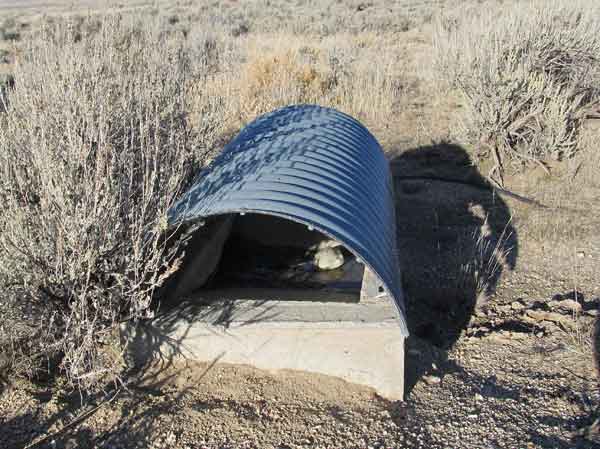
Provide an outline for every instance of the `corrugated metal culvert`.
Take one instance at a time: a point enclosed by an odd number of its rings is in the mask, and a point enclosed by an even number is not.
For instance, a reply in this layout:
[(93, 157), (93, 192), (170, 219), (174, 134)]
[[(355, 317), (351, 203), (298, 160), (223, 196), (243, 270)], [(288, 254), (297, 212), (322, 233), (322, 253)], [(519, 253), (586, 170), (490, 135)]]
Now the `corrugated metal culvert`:
[(312, 105), (298, 105), (283, 108), (262, 116), (244, 128), (201, 175), (199, 179), (172, 209), (169, 218), (171, 225), (218, 215), (250, 212), (281, 217), (307, 225), (340, 242), (379, 277), (386, 291), (396, 304), (402, 334), (408, 334), (404, 316), (404, 303), (396, 251), (395, 217), (391, 177), (388, 162), (377, 140), (363, 125), (353, 118), (336, 110)]

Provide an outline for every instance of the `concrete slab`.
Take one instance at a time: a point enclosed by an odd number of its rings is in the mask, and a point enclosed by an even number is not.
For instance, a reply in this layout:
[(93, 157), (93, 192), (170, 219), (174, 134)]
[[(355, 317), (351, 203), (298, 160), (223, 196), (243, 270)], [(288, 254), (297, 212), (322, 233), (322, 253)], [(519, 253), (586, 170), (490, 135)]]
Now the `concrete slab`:
[[(381, 395), (392, 400), (402, 400), (404, 387), (404, 339), (399, 328), (396, 312), (387, 298), (363, 302), (343, 302), (343, 293), (334, 301), (289, 301), (290, 291), (271, 290), (269, 295), (249, 289), (238, 291), (246, 297), (267, 296), (268, 300), (239, 299), (233, 300), (221, 299), (235, 297), (236, 292), (223, 290), (185, 301), (172, 306), (152, 321), (136, 327), (123, 327), (123, 337), (129, 340), (129, 355), (138, 366), (155, 357), (167, 358), (184, 357), (200, 361), (249, 364), (264, 370), (294, 369), (336, 376), (351, 382), (372, 387)], [(312, 292), (304, 292), (305, 296), (314, 296)]]

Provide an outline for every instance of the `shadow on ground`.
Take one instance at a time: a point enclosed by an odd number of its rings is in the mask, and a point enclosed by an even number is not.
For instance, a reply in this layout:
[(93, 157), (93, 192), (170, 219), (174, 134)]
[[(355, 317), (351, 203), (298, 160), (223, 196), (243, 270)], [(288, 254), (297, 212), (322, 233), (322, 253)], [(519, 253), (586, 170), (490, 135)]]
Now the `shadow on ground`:
[[(507, 381), (501, 374), (489, 373), (467, 369), (453, 361), (441, 362), (425, 352), (425, 357), (440, 364), (438, 374), (454, 378), (454, 385), (430, 386), (432, 396), (440, 395), (435, 400), (428, 396), (410, 398), (404, 403), (393, 403), (389, 405), (390, 413), (399, 426), (418, 423), (422, 426), (456, 415), (450, 409), (454, 406), (453, 402), (457, 399), (455, 387), (460, 383), (460, 408), (472, 410), (477, 415), (493, 416), (494, 427), (506, 429), (514, 428), (517, 423), (524, 447), (556, 448), (585, 449), (597, 446), (600, 442), (600, 410), (586, 392), (590, 392), (590, 385), (580, 384), (574, 385), (573, 378), (567, 373), (536, 372), (526, 369), (516, 369), (517, 377)], [(545, 394), (550, 397), (562, 397), (570, 404), (576, 405), (577, 412), (568, 416), (561, 414), (553, 415), (549, 406), (547, 414), (521, 405), (530, 402), (532, 394)], [(486, 447), (505, 447), (506, 442), (494, 440), (492, 431)], [(479, 394), (485, 402), (494, 399), (493, 406), (470, 401), (470, 399)], [(552, 427), (557, 430), (550, 435), (547, 430), (542, 429), (542, 425)], [(434, 401), (436, 406), (447, 410), (440, 413), (428, 403)], [(419, 346), (421, 350), (430, 346), (425, 344)], [(417, 346), (419, 342), (413, 341), (413, 350)], [(443, 433), (436, 436), (443, 438)]]
[[(472, 163), (468, 153), (458, 145), (443, 143), (407, 150), (392, 159), (391, 164), (395, 190), (398, 250), (407, 302), (407, 316), (411, 334), (430, 343), (441, 350), (440, 354), (453, 346), (469, 323), (477, 308), (484, 306), (493, 297), (497, 283), (503, 271), (515, 269), (518, 253), (517, 233), (511, 222), (511, 214), (507, 205), (494, 191)], [(408, 392), (425, 372), (409, 359), (406, 383)], [(408, 340), (408, 355), (420, 350), (411, 347), (413, 340)]]
[[(157, 420), (162, 415), (171, 415), (181, 412), (182, 407), (180, 401), (195, 385), (200, 382), (218, 361), (218, 359), (207, 365), (203, 372), (194, 376), (194, 384), (190, 383), (174, 392), (168, 385), (174, 384), (186, 367), (173, 367), (173, 359), (155, 361), (144, 367), (136, 367), (123, 376), (124, 384), (109, 383), (96, 393), (88, 393), (76, 391), (64, 392), (54, 381), (29, 384), (27, 393), (36, 400), (37, 406), (9, 420), (0, 420), (3, 431), (0, 437), (0, 446), (7, 449), (40, 449), (44, 448), (63, 449), (106, 447), (140, 447), (139, 442), (147, 442), (148, 438), (157, 430)], [(114, 424), (103, 430), (89, 428), (89, 420), (97, 413), (104, 413), (111, 408), (111, 402), (121, 401), (122, 405), (114, 409), (118, 416), (110, 416)], [(55, 410), (49, 414), (48, 409)]]

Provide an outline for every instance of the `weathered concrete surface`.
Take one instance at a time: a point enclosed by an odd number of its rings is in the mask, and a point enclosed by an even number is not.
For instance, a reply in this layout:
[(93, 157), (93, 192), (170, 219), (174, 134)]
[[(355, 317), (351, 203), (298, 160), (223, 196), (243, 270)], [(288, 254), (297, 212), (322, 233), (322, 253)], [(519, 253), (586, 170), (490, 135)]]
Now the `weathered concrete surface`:
[(224, 245), (230, 234), (234, 219), (234, 215), (226, 215), (213, 220), (211, 223), (201, 227), (195, 231), (185, 248), (185, 256), (183, 262), (183, 267), (177, 275), (174, 285), (174, 291), (170, 294), (174, 297), (180, 297), (189, 293), (196, 289), (202, 287), (217, 268), (222, 255)]
[(363, 275), (361, 288), (360, 295), (361, 302), (363, 302), (370, 299), (379, 298), (386, 300), (389, 298), (386, 294), (383, 286), (376, 275), (369, 269), (365, 267)]
[[(398, 324), (396, 311), (387, 299), (361, 303), (300, 301), (251, 301), (247, 300), (229, 301), (209, 301), (197, 298), (177, 306), (143, 326), (123, 328), (123, 337), (129, 337), (129, 353), (136, 364), (142, 364), (152, 357), (166, 358), (183, 357), (202, 361), (247, 364), (266, 370), (293, 369), (319, 373), (340, 377), (348, 381), (373, 387), (380, 395), (394, 400), (403, 399), (404, 380), (404, 340)], [(232, 292), (224, 292), (222, 296), (229, 296)]]

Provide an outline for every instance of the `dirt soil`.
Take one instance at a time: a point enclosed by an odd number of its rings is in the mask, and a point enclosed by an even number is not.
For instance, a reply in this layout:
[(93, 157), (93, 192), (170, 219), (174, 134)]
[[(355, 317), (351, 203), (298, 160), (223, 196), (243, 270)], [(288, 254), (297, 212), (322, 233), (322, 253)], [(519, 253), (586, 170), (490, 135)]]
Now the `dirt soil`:
[[(297, 372), (282, 372), (274, 375), (245, 366), (178, 364), (156, 369), (135, 380), (111, 402), (104, 405), (80, 424), (43, 442), (39, 447), (172, 448), (458, 448), (591, 448), (595, 444), (588, 435), (592, 409), (598, 398), (587, 355), (571, 351), (557, 329), (556, 337), (538, 337), (526, 332), (493, 331), (462, 339), (451, 351), (445, 352), (416, 337), (409, 342), (409, 379), (414, 385), (404, 403), (391, 403), (377, 396), (372, 390), (329, 377)], [(33, 438), (58, 430), (95, 404), (79, 409), (79, 396), (68, 397), (39, 386), (19, 384), (3, 395), (0, 405), (2, 447), (18, 449)]]

